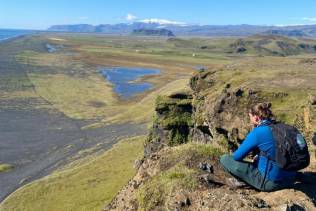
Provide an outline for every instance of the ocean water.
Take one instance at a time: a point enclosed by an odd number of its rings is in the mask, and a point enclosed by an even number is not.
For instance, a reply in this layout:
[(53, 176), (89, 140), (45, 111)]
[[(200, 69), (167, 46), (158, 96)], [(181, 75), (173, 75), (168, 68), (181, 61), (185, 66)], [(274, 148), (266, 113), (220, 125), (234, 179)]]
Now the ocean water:
[(30, 34), (34, 32), (35, 31), (27, 30), (23, 30), (7, 29), (0, 29), (0, 42), (4, 40), (16, 37), (23, 35)]
[(103, 68), (101, 71), (102, 75), (110, 82), (113, 84), (114, 88), (113, 87), (114, 90), (121, 98), (126, 99), (130, 98), (137, 94), (141, 93), (153, 87), (154, 86), (150, 83), (144, 82), (134, 82), (134, 80), (146, 75), (155, 75), (160, 74), (160, 70), (155, 69), (135, 68), (118, 67), (114, 68)]

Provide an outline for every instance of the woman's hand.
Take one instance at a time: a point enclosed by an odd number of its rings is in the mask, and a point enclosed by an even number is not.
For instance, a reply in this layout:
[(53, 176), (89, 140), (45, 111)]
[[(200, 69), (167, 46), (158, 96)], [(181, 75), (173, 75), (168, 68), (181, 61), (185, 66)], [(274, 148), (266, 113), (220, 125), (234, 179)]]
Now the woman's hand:
[(252, 162), (256, 162), (258, 160), (259, 156), (257, 155), (255, 155), (252, 161)]

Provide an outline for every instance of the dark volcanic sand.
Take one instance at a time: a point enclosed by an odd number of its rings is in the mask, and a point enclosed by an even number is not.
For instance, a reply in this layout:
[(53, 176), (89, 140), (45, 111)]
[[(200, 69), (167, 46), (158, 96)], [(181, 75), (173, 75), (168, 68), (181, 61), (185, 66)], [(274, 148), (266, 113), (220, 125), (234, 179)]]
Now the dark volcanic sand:
[[(41, 104), (50, 104), (43, 99), (37, 98), (16, 101), (3, 99), (0, 100), (0, 161), (9, 164), (14, 165), (14, 169), (5, 173), (0, 173), (0, 202), (7, 196), (18, 188), (25, 184), (49, 174), (55, 169), (65, 164), (71, 160), (71, 157), (76, 155), (78, 151), (92, 148), (98, 144), (97, 150), (101, 150), (108, 149), (121, 138), (129, 136), (146, 134), (146, 126), (134, 124), (108, 125), (102, 128), (82, 130), (80, 128), (89, 122), (74, 120), (67, 117), (62, 113), (56, 110), (52, 110), (36, 109), (35, 106)], [(28, 80), (25, 72), (30, 70), (31, 67), (15, 62), (14, 57), (21, 49), (33, 49), (45, 51), (45, 43), (37, 42), (19, 42), (28, 38), (21, 38), (0, 44), (0, 97), (2, 93), (20, 89), (33, 89), (32, 85), (19, 86), (21, 80), (27, 84)], [(19, 82), (8, 80), (12, 78), (17, 79)]]

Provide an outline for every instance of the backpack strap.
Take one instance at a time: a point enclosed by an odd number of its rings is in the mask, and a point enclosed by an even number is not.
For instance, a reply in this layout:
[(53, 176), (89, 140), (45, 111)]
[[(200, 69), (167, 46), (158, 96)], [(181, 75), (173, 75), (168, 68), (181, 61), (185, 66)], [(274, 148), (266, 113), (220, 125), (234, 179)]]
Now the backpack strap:
[[(269, 120), (271, 119), (267, 120), (263, 120), (263, 122), (256, 127), (267, 126), (269, 126), (270, 130), (271, 129), (270, 125), (275, 124), (277, 123), (273, 120)], [(264, 151), (260, 151), (259, 155), (269, 158), (267, 159), (270, 160), (275, 161), (275, 159), (268, 155), (268, 153)]]
[[(272, 156), (269, 156), (267, 152), (263, 151), (260, 151), (259, 155), (263, 156), (267, 158), (267, 162), (266, 164), (264, 176), (261, 184), (261, 189), (263, 189), (263, 185), (264, 186), (268, 171), (269, 167), (270, 169), (271, 162), (269, 161), (274, 161), (276, 160), (270, 157)], [(269, 126), (270, 130), (271, 129), (270, 125), (273, 124), (275, 124), (275, 121), (271, 120), (264, 120), (262, 123), (257, 126), (258, 127), (265, 126)]]
[(264, 186), (268, 171), (269, 167), (270, 168), (269, 164), (270, 166), (270, 160), (268, 157), (267, 162), (264, 175), (261, 185), (261, 189), (263, 189), (263, 185)]

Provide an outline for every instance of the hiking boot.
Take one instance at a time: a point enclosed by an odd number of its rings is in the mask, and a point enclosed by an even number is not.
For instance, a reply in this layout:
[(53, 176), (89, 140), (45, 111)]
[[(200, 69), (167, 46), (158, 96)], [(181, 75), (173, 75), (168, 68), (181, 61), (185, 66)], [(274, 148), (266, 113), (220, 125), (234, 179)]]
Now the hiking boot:
[(247, 186), (244, 182), (240, 181), (235, 178), (226, 178), (226, 183), (229, 187), (234, 188), (239, 188)]

